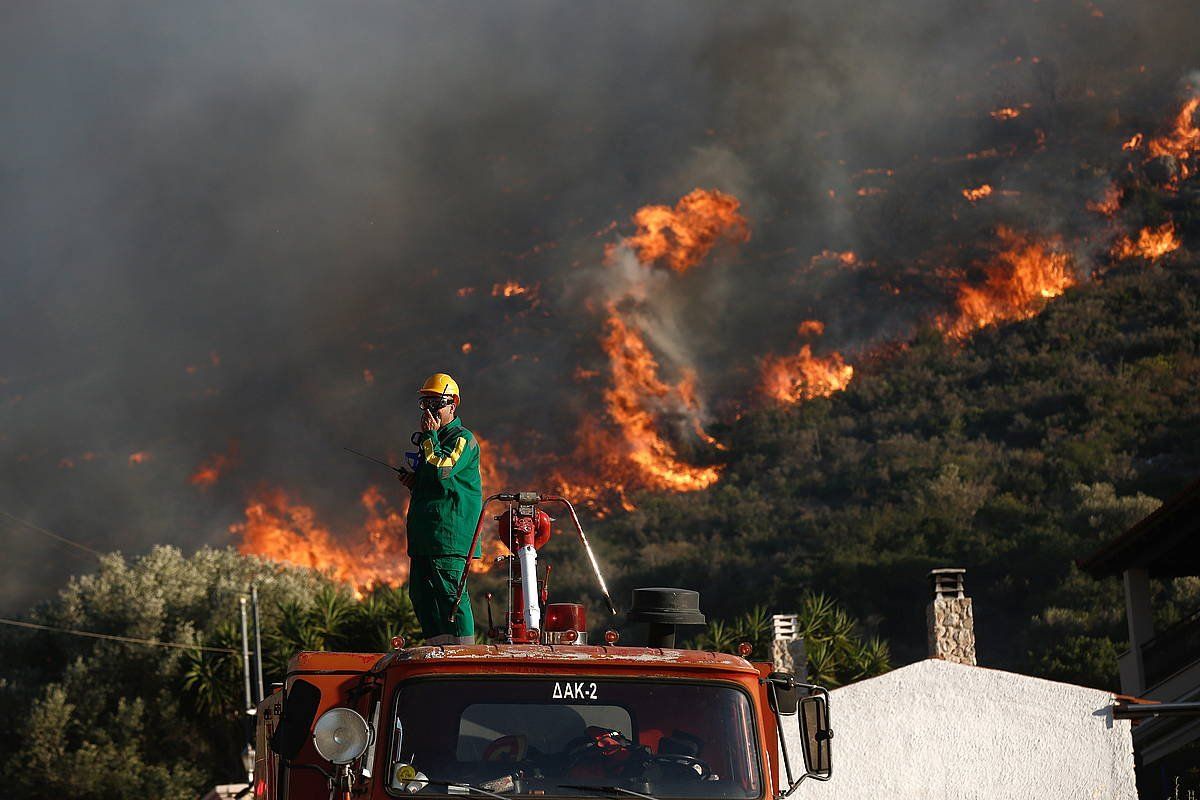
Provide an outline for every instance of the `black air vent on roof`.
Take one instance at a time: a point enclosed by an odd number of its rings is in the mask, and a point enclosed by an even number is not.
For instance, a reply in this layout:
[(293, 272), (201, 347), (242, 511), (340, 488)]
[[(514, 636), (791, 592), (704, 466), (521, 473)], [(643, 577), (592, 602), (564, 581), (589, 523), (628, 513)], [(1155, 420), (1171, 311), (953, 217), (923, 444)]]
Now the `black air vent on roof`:
[(674, 648), (677, 625), (703, 625), (706, 621), (705, 615), (699, 611), (699, 595), (696, 591), (674, 588), (655, 587), (635, 589), (633, 593), (633, 603), (626, 619), (632, 623), (647, 623), (646, 645), (650, 647)]
[(706, 618), (699, 608), (699, 592), (684, 589), (656, 587), (633, 589), (633, 604), (626, 618), (631, 622), (642, 622), (681, 625), (696, 625), (705, 624)]

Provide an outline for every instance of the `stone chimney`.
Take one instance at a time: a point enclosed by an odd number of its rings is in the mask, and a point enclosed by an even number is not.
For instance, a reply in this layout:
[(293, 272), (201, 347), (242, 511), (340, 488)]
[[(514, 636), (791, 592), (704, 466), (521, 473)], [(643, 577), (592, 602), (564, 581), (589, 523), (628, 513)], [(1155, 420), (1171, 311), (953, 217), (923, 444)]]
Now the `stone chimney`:
[(927, 624), (929, 657), (971, 665), (977, 664), (972, 602), (970, 598), (965, 596), (964, 583), (965, 568), (941, 568), (930, 571), (929, 577), (932, 594), (932, 601), (927, 608)]
[(803, 639), (798, 634), (798, 614), (775, 614), (772, 618), (774, 632), (771, 657), (776, 670), (790, 672), (801, 682), (807, 682), (807, 657)]

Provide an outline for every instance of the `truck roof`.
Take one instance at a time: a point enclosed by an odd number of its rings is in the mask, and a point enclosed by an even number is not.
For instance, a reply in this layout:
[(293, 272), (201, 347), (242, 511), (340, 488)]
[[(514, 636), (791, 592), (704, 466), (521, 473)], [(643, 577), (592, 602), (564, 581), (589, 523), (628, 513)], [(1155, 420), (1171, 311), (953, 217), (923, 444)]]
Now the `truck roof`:
[(380, 671), (399, 664), (417, 662), (462, 665), (487, 663), (491, 672), (499, 667), (537, 664), (542, 667), (562, 666), (576, 668), (590, 664), (618, 667), (652, 667), (662, 669), (707, 670), (758, 674), (758, 670), (747, 660), (731, 654), (689, 650), (612, 646), (514, 644), (494, 644), (490, 645), (446, 645), (403, 648), (385, 654), (307, 651), (296, 654), (289, 663), (288, 674), (338, 671), (357, 672)]

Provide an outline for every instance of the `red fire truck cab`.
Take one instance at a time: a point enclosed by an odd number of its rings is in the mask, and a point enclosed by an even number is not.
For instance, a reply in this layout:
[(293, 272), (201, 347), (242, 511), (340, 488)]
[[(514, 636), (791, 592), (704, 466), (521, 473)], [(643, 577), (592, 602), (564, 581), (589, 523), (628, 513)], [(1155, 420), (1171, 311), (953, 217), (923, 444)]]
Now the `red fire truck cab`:
[[(615, 631), (605, 632), (602, 645), (590, 645), (583, 605), (548, 602), (535, 553), (549, 539), (548, 517), (537, 506), (556, 501), (567, 507), (611, 611), (611, 600), (573, 508), (563, 499), (526, 493), (488, 497), (510, 504), (498, 518), (509, 553), (509, 600), (503, 624), (487, 631), (496, 644), (404, 647), (400, 640), (388, 654), (303, 652), (291, 658), (284, 684), (258, 704), (252, 796), (262, 800), (371, 799), (439, 795), (509, 798), (639, 797), (654, 800), (773, 800), (790, 795), (806, 777), (825, 781), (831, 774), (828, 693), (820, 687), (798, 683), (792, 675), (735, 655), (675, 648), (676, 626), (704, 623), (697, 592), (679, 589), (637, 589), (625, 621), (644, 628), (644, 646), (622, 646)], [(800, 753), (789, 752), (783, 732), (786, 723), (800, 729)]]
[[(647, 647), (506, 644), (401, 648), (386, 654), (303, 652), (292, 658), (285, 685), (259, 704), (253, 792), (254, 798), (391, 798), (411, 795), (468, 794), (479, 796), (609, 797), (616, 796), (726, 800), (764, 800), (789, 795), (804, 777), (829, 778), (831, 736), (825, 690), (795, 683), (790, 676), (730, 654)], [(801, 729), (802, 753), (778, 755), (788, 717)]]

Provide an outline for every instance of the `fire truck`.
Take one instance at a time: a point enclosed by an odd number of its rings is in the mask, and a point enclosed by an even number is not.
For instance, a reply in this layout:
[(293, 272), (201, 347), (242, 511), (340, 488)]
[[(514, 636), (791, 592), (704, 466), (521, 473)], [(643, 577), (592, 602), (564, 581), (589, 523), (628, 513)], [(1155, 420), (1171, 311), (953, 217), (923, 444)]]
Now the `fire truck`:
[[(497, 625), (488, 599), (488, 644), (407, 647), (398, 636), (390, 653), (301, 652), (291, 659), (284, 682), (258, 704), (252, 796), (269, 800), (330, 798), (376, 800), (414, 795), (470, 795), (500, 799), (633, 797), (654, 800), (773, 800), (790, 796), (805, 779), (828, 780), (832, 773), (828, 691), (763, 663), (750, 663), (748, 644), (729, 654), (676, 648), (677, 628), (704, 623), (697, 592), (671, 588), (635, 589), (626, 620), (641, 641), (627, 645), (616, 630), (608, 630), (591, 643), (583, 604), (550, 603), (536, 554), (551, 538), (553, 520), (544, 508), (557, 504), (567, 510), (611, 612), (616, 612), (573, 506), (562, 497), (523, 492), (492, 495), (486, 501), (475, 534), (477, 542), (493, 502), (508, 504), (496, 518), (496, 534), (509, 550), (495, 562), (508, 570), (508, 601)], [(789, 751), (785, 727), (799, 729), (799, 752)]]

